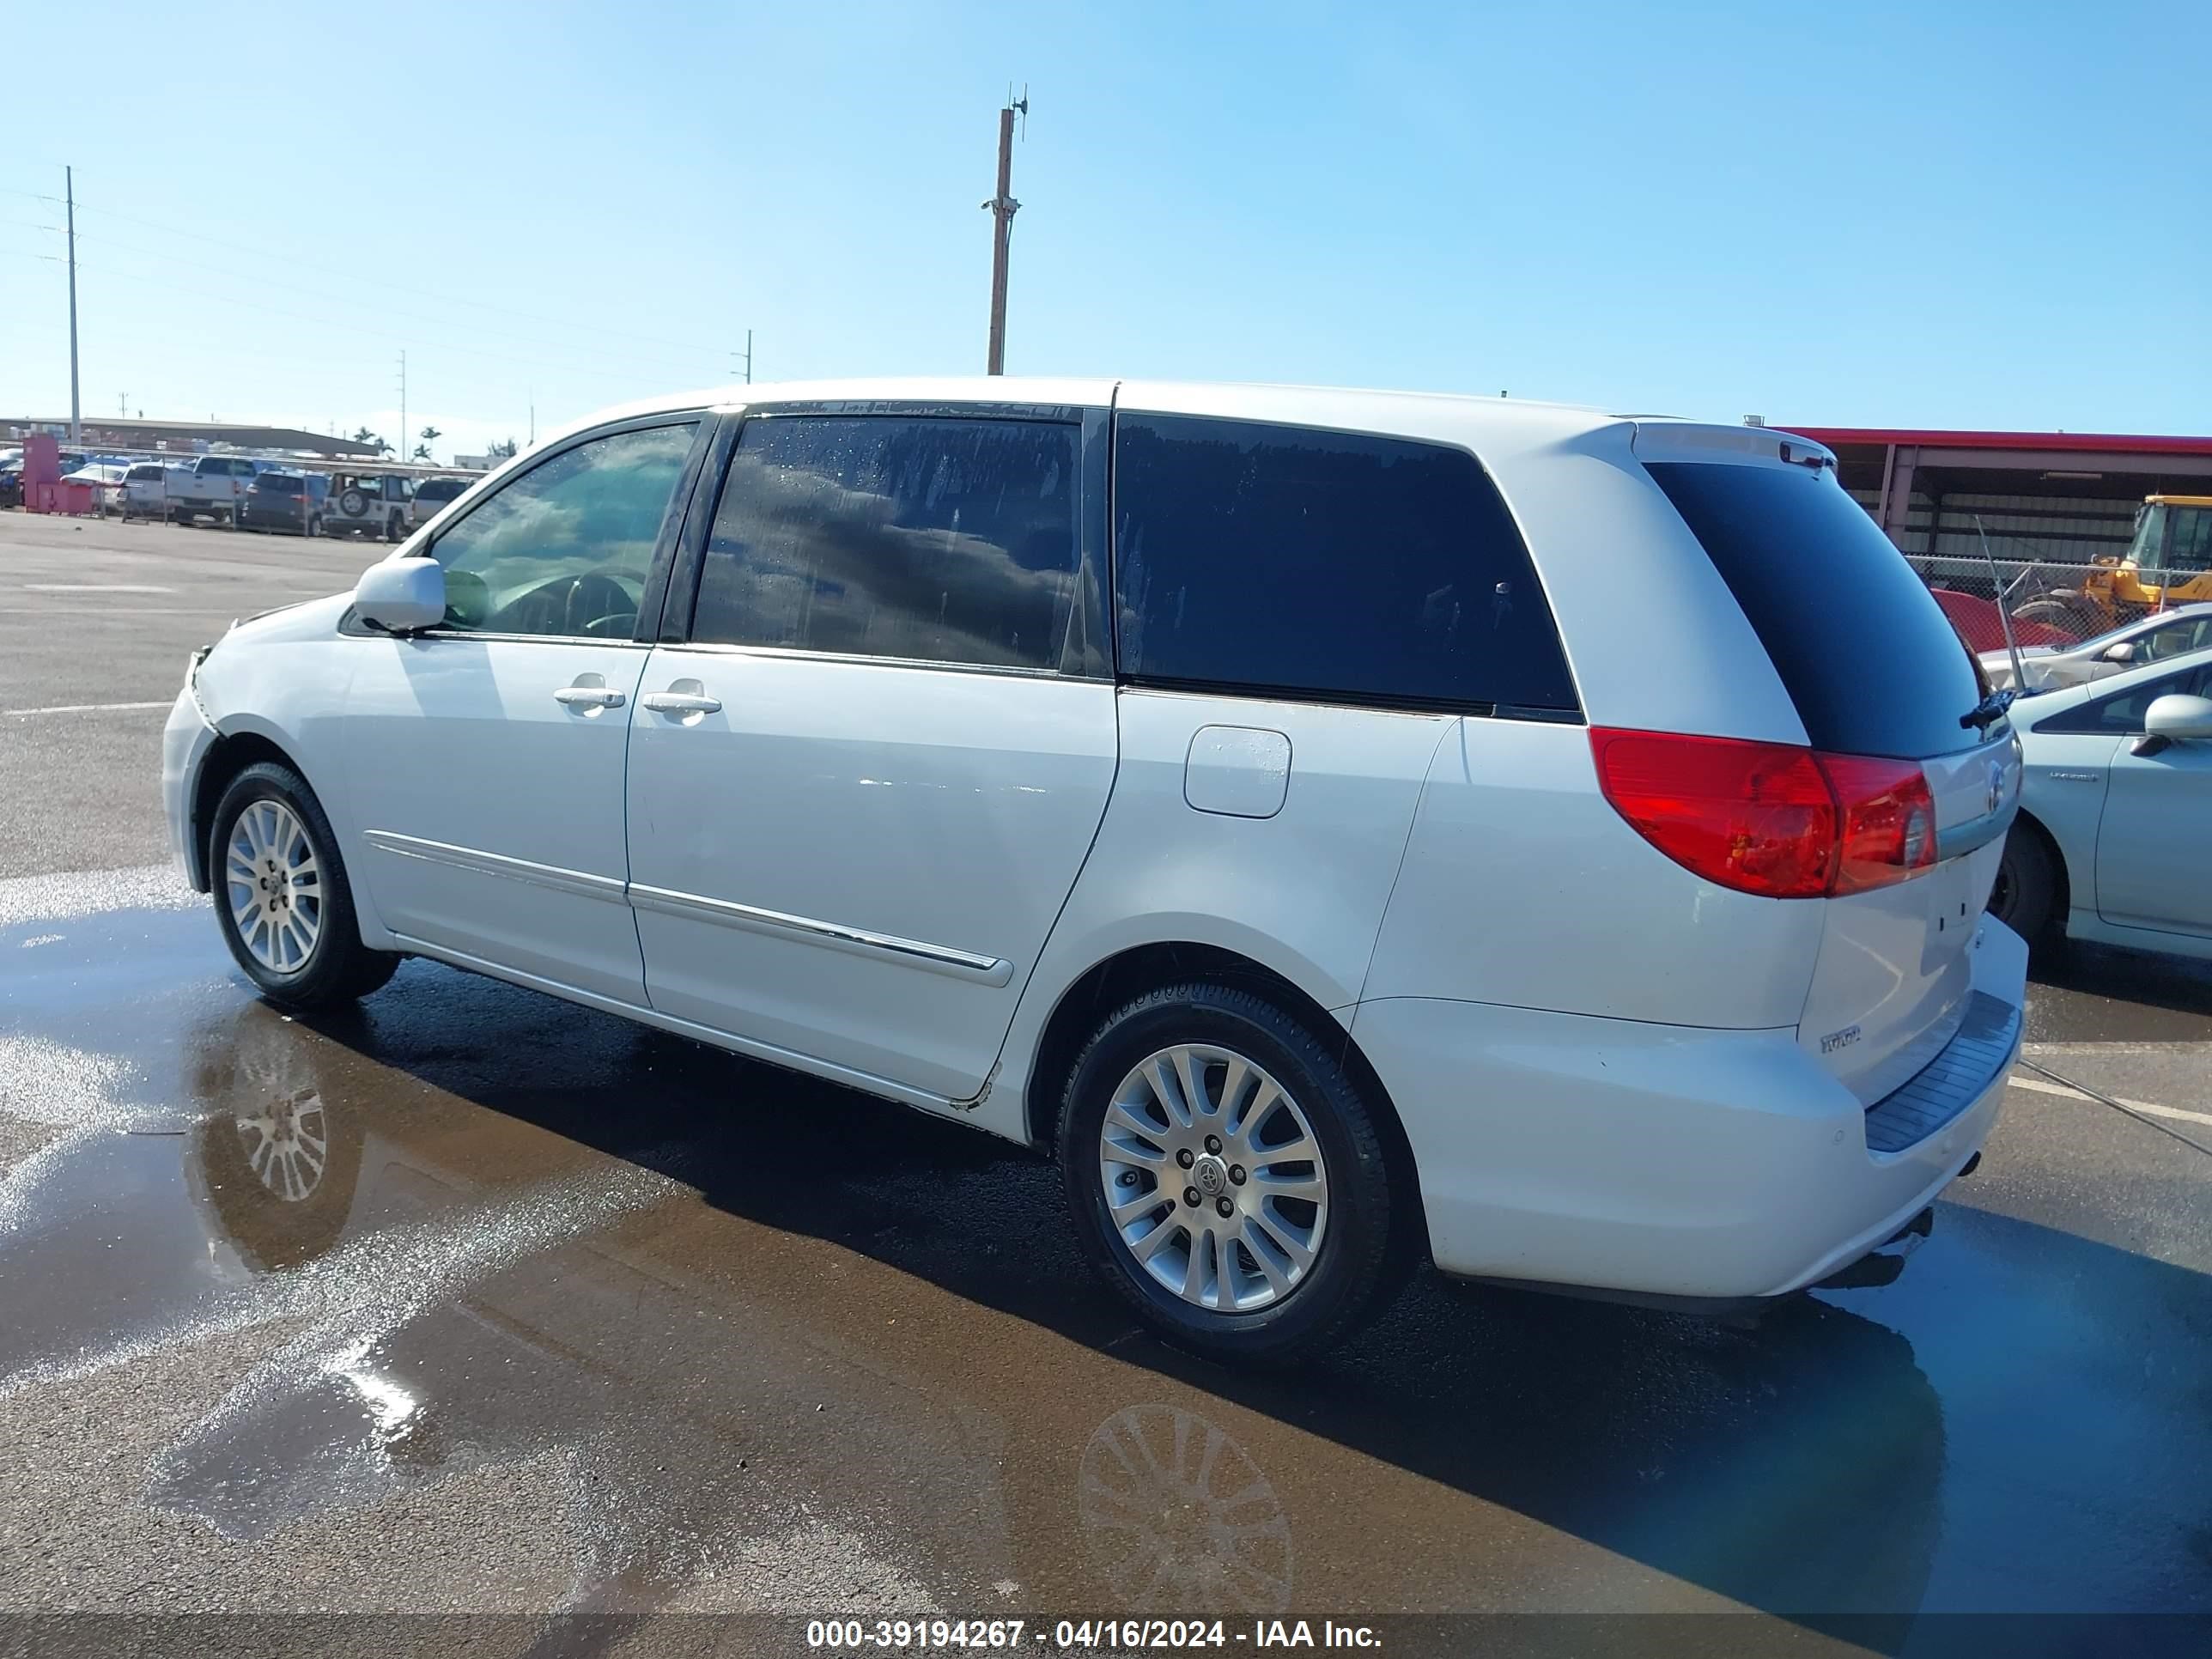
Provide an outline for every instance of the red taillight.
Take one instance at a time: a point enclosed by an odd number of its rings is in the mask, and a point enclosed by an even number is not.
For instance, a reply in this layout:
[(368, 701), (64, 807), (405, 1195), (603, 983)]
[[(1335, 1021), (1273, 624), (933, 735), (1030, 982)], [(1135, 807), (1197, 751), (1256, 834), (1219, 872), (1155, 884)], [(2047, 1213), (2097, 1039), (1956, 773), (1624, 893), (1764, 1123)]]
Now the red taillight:
[(1842, 895), (1889, 884), (1936, 863), (1936, 826), (1933, 795), (1922, 767), (1913, 763), (1866, 757), (1820, 755), (1816, 757), (1843, 813), (1833, 892)]
[(1811, 898), (1855, 892), (1902, 879), (1935, 862), (1934, 803), (1923, 773), (1912, 763), (1820, 754), (1801, 745), (1592, 727), (1591, 740), (1600, 784), (1607, 801), (1656, 848), (1697, 875), (1737, 890), (1779, 898)]

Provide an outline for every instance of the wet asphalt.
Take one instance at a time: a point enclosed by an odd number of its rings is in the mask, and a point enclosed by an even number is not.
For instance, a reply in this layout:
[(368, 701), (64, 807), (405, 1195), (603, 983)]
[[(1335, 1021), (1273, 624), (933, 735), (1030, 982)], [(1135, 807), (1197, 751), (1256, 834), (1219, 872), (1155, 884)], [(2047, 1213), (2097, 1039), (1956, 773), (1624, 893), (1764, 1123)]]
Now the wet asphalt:
[[(2029, 1057), (2144, 1111), (2134, 1116), (2023, 1073), (1979, 1170), (1939, 1204), (1935, 1232), (1892, 1286), (1807, 1297), (1753, 1328), (1418, 1279), (1357, 1345), (1303, 1372), (1249, 1376), (1189, 1360), (1135, 1331), (1076, 1258), (1050, 1166), (972, 1131), (422, 962), (344, 1017), (295, 1021), (257, 1001), (223, 953), (207, 905), (131, 848), (159, 848), (153, 714), (0, 716), (0, 1613), (772, 1613), (797, 1647), (805, 1617), (1180, 1616), (1353, 1618), (1411, 1612), (1752, 1613), (1755, 1630), (1807, 1639), (1825, 1614), (1870, 1614), (1852, 1643), (1910, 1653), (1937, 1613), (2212, 1613), (2212, 974), (2148, 957), (2079, 951), (2033, 986)], [(72, 706), (91, 672), (135, 689), (197, 613), (183, 606), (87, 662), (0, 669), (0, 709)], [(1, 645), (63, 626), (24, 586), (17, 514), (0, 514)], [(222, 534), (136, 527), (107, 579), (192, 591), (194, 573), (163, 549)], [(59, 793), (109, 818), (100, 859), (46, 831)]]

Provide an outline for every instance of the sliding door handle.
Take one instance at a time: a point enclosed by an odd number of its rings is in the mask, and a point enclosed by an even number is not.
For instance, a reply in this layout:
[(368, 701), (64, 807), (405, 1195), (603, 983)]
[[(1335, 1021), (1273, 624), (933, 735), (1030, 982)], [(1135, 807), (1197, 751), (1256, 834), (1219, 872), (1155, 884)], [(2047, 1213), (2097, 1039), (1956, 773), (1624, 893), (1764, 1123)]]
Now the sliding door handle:
[(720, 712), (723, 705), (719, 699), (705, 695), (670, 691), (647, 694), (640, 700), (643, 708), (657, 713), (677, 714), (711, 714)]

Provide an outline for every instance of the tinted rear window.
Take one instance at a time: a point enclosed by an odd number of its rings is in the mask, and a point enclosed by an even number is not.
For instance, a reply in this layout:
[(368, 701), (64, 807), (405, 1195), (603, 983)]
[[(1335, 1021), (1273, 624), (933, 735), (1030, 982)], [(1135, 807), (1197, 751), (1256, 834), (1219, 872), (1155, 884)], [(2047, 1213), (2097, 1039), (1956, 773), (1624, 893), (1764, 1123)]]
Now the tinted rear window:
[(1831, 752), (1919, 759), (1975, 747), (1984, 736), (1960, 720), (1983, 696), (1978, 666), (1933, 597), (1874, 520), (1826, 472), (1801, 467), (1694, 462), (1649, 464), (1646, 467), (1705, 548), (1768, 652), (1814, 747)]
[(295, 495), (300, 493), (302, 487), (302, 480), (299, 476), (272, 473), (263, 473), (254, 480), (253, 488), (260, 493), (267, 495)]
[(1389, 438), (1195, 416), (1125, 414), (1116, 423), (1115, 492), (1120, 668), (1144, 680), (1391, 704), (1575, 710), (1578, 706), (1549, 608), (1519, 534), (1491, 479), (1473, 455), (1462, 449)]
[(416, 499), (422, 502), (444, 502), (456, 499), (466, 487), (463, 482), (456, 480), (431, 480), (422, 484), (416, 491)]

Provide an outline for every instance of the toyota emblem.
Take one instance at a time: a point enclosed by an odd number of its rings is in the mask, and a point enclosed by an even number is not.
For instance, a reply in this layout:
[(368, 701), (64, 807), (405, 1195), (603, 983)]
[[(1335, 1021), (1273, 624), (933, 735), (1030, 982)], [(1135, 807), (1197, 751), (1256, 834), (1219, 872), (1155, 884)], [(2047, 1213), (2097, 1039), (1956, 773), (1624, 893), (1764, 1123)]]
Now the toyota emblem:
[(2002, 804), (2004, 791), (2004, 773), (2001, 763), (1992, 761), (1989, 768), (1989, 783), (1987, 799), (1987, 811), (1995, 813)]

